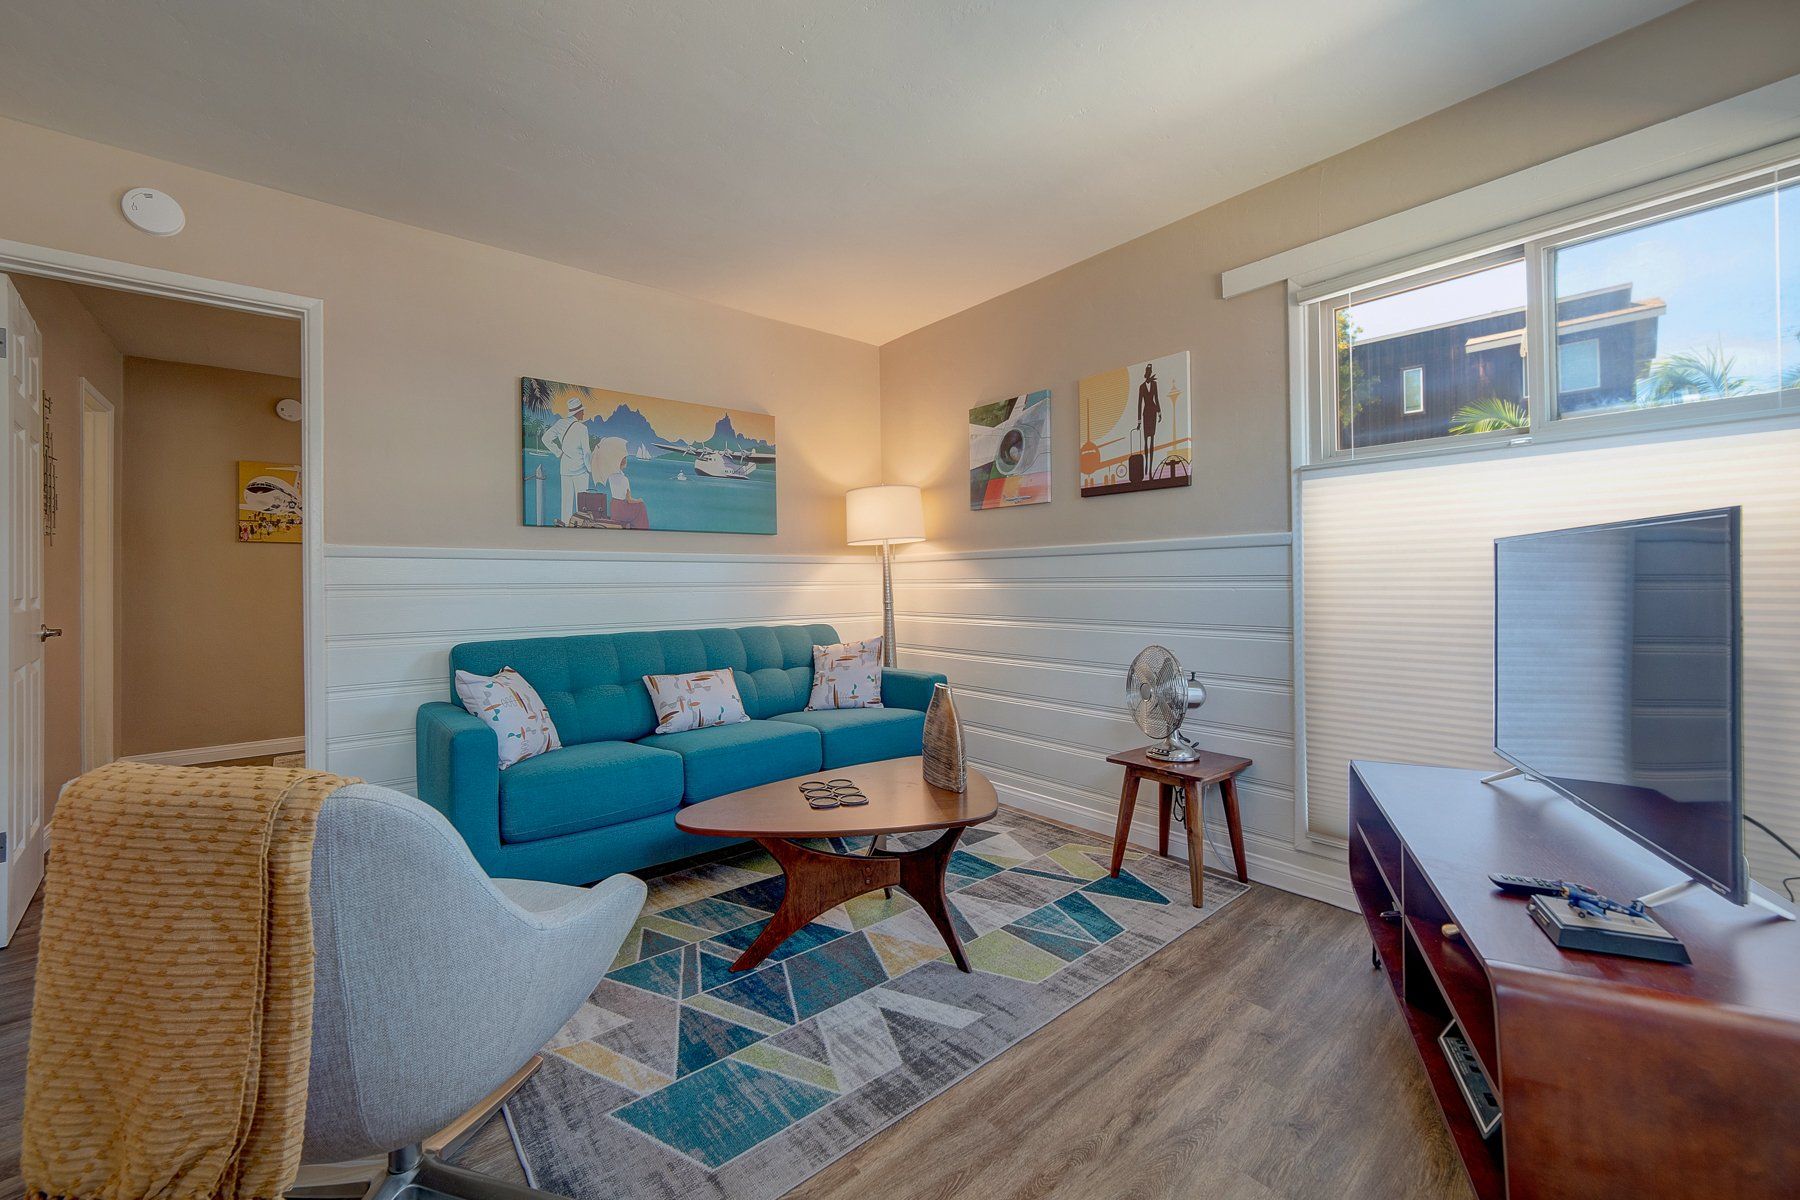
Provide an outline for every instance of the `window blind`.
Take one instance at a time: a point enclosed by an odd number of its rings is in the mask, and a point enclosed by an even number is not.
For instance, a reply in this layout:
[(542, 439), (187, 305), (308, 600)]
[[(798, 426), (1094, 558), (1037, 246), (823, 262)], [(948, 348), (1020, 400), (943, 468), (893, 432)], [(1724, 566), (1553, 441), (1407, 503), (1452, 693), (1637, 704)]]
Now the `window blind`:
[[(1300, 486), (1306, 797), (1309, 828), (1323, 837), (1347, 838), (1347, 768), (1353, 757), (1501, 769), (1492, 749), (1493, 613), (1493, 540), (1509, 535), (1734, 505), (1742, 505), (1743, 779), (1747, 810), (1798, 845), (1800, 840), (1800, 429), (1763, 430), (1577, 450), (1518, 451), (1503, 457), (1304, 475)], [(1762, 833), (1749, 827), (1745, 847), (1756, 879), (1779, 892), (1779, 879), (1800, 873), (1800, 864)]]

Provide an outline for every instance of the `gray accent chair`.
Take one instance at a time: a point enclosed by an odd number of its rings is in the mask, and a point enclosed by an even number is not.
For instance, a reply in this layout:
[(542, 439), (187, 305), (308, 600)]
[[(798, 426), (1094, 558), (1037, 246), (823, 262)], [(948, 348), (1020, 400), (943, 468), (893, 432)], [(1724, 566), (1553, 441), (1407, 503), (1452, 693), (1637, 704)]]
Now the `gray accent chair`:
[(488, 878), (451, 824), (431, 806), (392, 789), (359, 783), (336, 791), (322, 805), (313, 857), (311, 893), (316, 957), (312, 1049), (303, 1162), (334, 1163), (384, 1153), (388, 1172), (363, 1189), (298, 1189), (293, 1195), (448, 1196), (498, 1200), (543, 1194), (450, 1166), (420, 1148), (422, 1143), (485, 1100), (498, 1103), (512, 1133), (500, 1089), (555, 1035), (599, 982), (640, 912), (647, 888), (635, 877), (620, 874), (585, 889), (544, 882)]

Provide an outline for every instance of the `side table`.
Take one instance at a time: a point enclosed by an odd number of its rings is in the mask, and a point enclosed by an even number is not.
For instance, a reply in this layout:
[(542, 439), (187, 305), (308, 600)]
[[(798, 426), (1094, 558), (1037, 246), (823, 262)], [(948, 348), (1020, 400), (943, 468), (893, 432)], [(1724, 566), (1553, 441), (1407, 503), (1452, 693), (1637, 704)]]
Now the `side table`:
[(1146, 746), (1109, 756), (1107, 761), (1125, 768), (1110, 873), (1116, 877), (1121, 869), (1140, 784), (1148, 779), (1159, 785), (1159, 854), (1169, 857), (1169, 833), (1176, 789), (1184, 791), (1188, 838), (1191, 897), (1194, 907), (1202, 905), (1203, 849), (1205, 839), (1201, 803), (1207, 785), (1219, 784), (1238, 880), (1248, 882), (1235, 778), (1252, 764), (1252, 760), (1205, 751), (1193, 762), (1170, 762), (1151, 757)]

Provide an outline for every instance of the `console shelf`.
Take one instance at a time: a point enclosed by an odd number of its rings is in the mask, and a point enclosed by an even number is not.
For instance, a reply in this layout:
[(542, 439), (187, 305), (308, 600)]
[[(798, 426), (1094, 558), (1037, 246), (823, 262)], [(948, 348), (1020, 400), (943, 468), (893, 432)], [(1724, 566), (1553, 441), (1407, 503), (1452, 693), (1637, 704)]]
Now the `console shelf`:
[[(1551, 1197), (1792, 1197), (1800, 1189), (1800, 929), (1698, 892), (1659, 910), (1659, 918), (1687, 943), (1694, 962), (1687, 966), (1560, 951), (1535, 928), (1522, 900), (1499, 893), (1486, 878), (1490, 872), (1582, 879), (1610, 895), (1641, 895), (1676, 880), (1673, 869), (1541, 786), (1522, 780), (1484, 786), (1474, 771), (1358, 761), (1350, 771), (1349, 873), (1373, 943), (1448, 1129), (1480, 1200), (1547, 1200)], [(1452, 1021), (1459, 1027), (1502, 1110), (1500, 1124), (1485, 1138), (1438, 1039)]]

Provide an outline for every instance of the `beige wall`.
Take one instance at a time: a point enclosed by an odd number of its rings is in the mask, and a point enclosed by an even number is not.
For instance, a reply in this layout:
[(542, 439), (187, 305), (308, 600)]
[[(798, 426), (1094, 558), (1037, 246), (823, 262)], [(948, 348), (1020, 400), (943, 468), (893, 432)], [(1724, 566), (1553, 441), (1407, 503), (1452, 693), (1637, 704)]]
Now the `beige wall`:
[(237, 541), (238, 460), (299, 463), (301, 448), (300, 426), (274, 415), (275, 401), (297, 394), (298, 379), (139, 358), (125, 359), (124, 393), (131, 415), (121, 437), (123, 526), (121, 531), (122, 647), (120, 755), (144, 754), (302, 735), (302, 545)]
[[(1278, 286), (1227, 301), (1219, 299), (1220, 272), (1800, 73), (1800, 4), (1787, 0), (1703, 0), (1477, 97), (885, 345), (881, 350), (883, 459), (886, 480), (927, 485), (929, 550), (993, 548), (1286, 530), (1290, 529), (1285, 308)], [(1079, 426), (1075, 387), (1080, 376), (1184, 349), (1190, 350), (1197, 479), (1188, 489), (1081, 500), (1075, 463)], [(970, 513), (967, 505), (966, 411), (974, 404), (1043, 387), (1053, 388), (1054, 502), (1010, 511)]]
[[(870, 346), (422, 230), (10, 121), (0, 121), (0, 161), (31, 166), (11, 174), (0, 194), (0, 237), (319, 298), (325, 301), (325, 539), (332, 543), (758, 553), (842, 550), (842, 490), (879, 480), (878, 353)], [(520, 525), (518, 385), (526, 374), (638, 393), (767, 411), (775, 416), (782, 455), (778, 534), (774, 537), (527, 529)], [(187, 208), (187, 229), (171, 239), (148, 237), (124, 223), (117, 206), (124, 189), (150, 184), (171, 192)], [(529, 199), (521, 198), (519, 220), (531, 220)]]
[(81, 771), (81, 501), (82, 462), (80, 381), (84, 378), (123, 416), (123, 359), (117, 348), (82, 304), (75, 290), (64, 283), (17, 274), (10, 276), (40, 329), (44, 352), (44, 386), (53, 403), (51, 425), (58, 480), (58, 516), (55, 536), (45, 546), (45, 623), (65, 632), (46, 644), (46, 712), (45, 763), (47, 802), (52, 804), (59, 786)]

